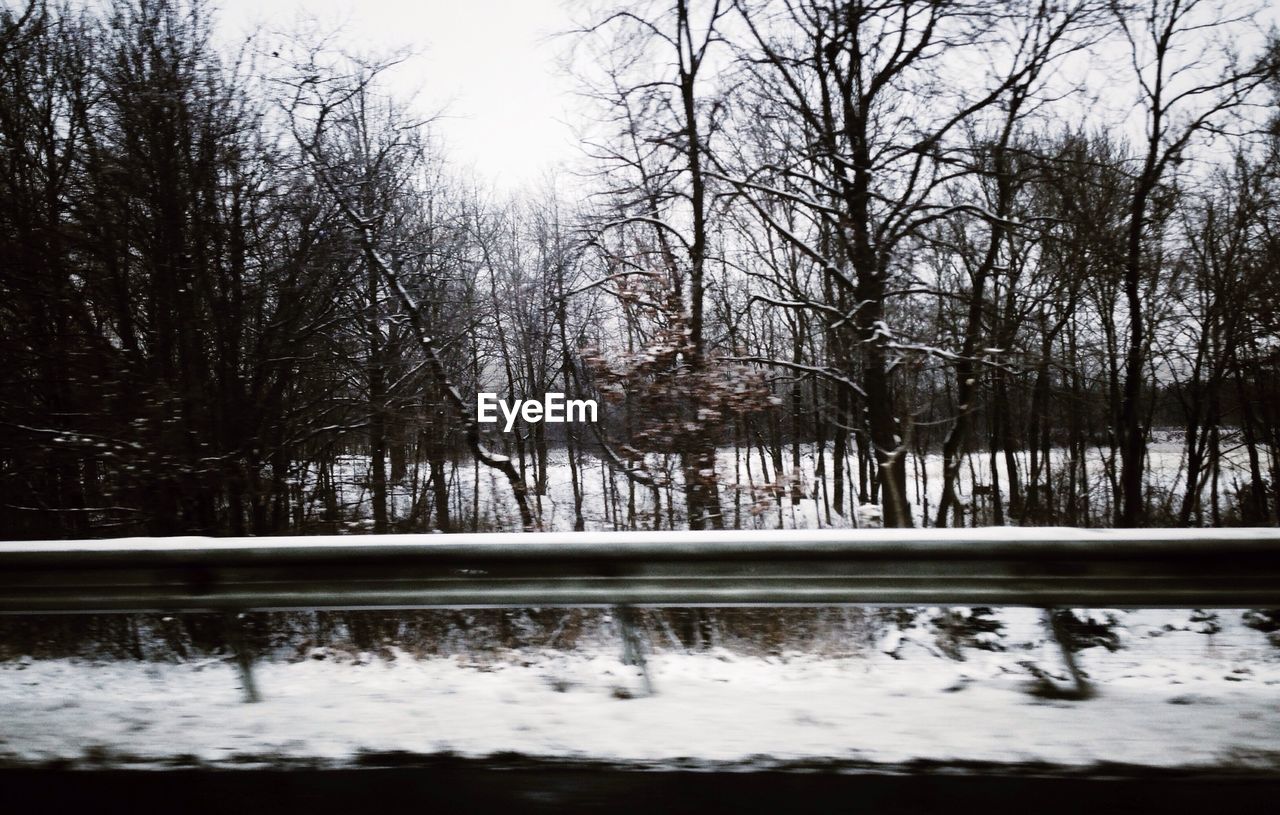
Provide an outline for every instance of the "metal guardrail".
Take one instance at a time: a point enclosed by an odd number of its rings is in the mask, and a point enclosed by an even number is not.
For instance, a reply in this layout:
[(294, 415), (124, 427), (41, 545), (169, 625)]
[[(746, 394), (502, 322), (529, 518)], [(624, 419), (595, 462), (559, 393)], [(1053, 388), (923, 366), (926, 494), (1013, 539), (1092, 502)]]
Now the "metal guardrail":
[[(966, 530), (565, 533), (219, 539), (188, 538), (0, 543), (0, 613), (223, 612), (247, 702), (260, 699), (238, 612), (263, 610), (464, 607), (617, 606), (625, 663), (640, 668), (646, 694), (653, 690), (632, 611), (633, 606), (824, 605), (992, 605), (1128, 607), (1280, 607), (1280, 529), (1093, 531), (1057, 528)], [(1059, 694), (1084, 699), (1093, 692), (1066, 646), (1062, 655), (1074, 687)], [(1065, 642), (1054, 614), (1045, 616), (1060, 644)]]
[(223, 539), (189, 538), (0, 543), (0, 613), (199, 611), (461, 607), (821, 605), (1016, 605), (1042, 607), (1280, 607), (1280, 529), (1190, 530), (1084, 530), (1057, 528), (1000, 528), (961, 530), (848, 530), (731, 532), (525, 533), (520, 534), (349, 536)]

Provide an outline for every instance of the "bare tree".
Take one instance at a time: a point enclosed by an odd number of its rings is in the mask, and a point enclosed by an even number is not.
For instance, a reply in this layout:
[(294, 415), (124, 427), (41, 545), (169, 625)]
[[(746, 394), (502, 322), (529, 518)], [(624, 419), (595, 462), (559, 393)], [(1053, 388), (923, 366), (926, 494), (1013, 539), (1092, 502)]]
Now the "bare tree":
[[(785, 162), (759, 161), (737, 168), (725, 167), (725, 175), (779, 233), (799, 247), (829, 277), (832, 289), (848, 296), (850, 306), (834, 322), (853, 334), (843, 345), (856, 352), (858, 365), (843, 360), (846, 376), (858, 379), (865, 394), (866, 427), (876, 454), (885, 524), (905, 527), (912, 523), (906, 487), (906, 425), (895, 409), (893, 376), (909, 355), (931, 352), (892, 328), (893, 279), (913, 274), (904, 250), (924, 227), (958, 209), (942, 196), (948, 184), (968, 171), (961, 131), (999, 105), (1022, 106), (1044, 67), (1073, 43), (1071, 38), (1094, 12), (1091, 3), (1003, 8), (960, 2), (810, 2), (748, 3), (734, 4), (747, 33), (740, 57), (753, 91), (752, 122), (765, 122), (791, 150)], [(806, 236), (779, 223), (760, 202), (768, 198), (787, 198), (801, 205), (816, 228)], [(980, 61), (989, 66), (978, 84), (959, 77)], [(960, 204), (997, 226), (1003, 228), (1001, 215)]]
[[(407, 183), (413, 176), (399, 161), (415, 162), (420, 158), (420, 145), (413, 137), (423, 123), (400, 117), (394, 109), (376, 133), (364, 134), (368, 124), (364, 119), (375, 81), (389, 63), (354, 64), (351, 71), (334, 70), (334, 66), (315, 64), (321, 52), (312, 50), (312, 60), (289, 83), (292, 90), (288, 111), (297, 143), (310, 164), (321, 187), (327, 191), (354, 232), (370, 273), (369, 286), (386, 285), (399, 303), (417, 339), (420, 350), (437, 385), (457, 415), (472, 452), (478, 461), (501, 473), (511, 487), (524, 529), (536, 529), (537, 522), (529, 505), (526, 484), (508, 457), (489, 451), (484, 444), (473, 409), (450, 378), (433, 340), (435, 335), (416, 299), (412, 295), (402, 275), (403, 266), (416, 254), (386, 243), (388, 237), (379, 231), (394, 211), (393, 201), (372, 199), (368, 193), (374, 180), (385, 178), (393, 186)], [(362, 140), (353, 162), (334, 152), (334, 130), (354, 125)], [(375, 486), (381, 475), (375, 472)]]
[[(1144, 280), (1157, 271), (1150, 259), (1153, 245), (1160, 241), (1153, 212), (1162, 184), (1168, 184), (1197, 137), (1223, 128), (1226, 115), (1250, 101), (1275, 68), (1267, 58), (1249, 60), (1239, 55), (1231, 37), (1251, 30), (1253, 11), (1241, 13), (1236, 4), (1201, 0), (1150, 0), (1140, 12), (1132, 13), (1117, 3), (1113, 9), (1128, 49), (1145, 129), (1135, 172), (1129, 211), (1123, 286), (1128, 323), (1119, 429), (1121, 440), (1120, 498), (1114, 523), (1119, 526), (1140, 526), (1148, 516), (1143, 491), (1146, 444), (1142, 400), (1151, 335), (1147, 319), (1152, 304), (1143, 299)], [(1215, 35), (1220, 41), (1205, 49), (1205, 40)]]

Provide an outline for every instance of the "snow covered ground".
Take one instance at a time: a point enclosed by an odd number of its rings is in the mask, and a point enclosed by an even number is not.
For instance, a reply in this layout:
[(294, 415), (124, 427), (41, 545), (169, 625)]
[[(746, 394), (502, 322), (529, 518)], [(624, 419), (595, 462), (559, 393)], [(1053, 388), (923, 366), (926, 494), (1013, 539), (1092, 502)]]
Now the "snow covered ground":
[(944, 657), (921, 629), (890, 634), (860, 655), (835, 658), (796, 653), (763, 657), (718, 650), (699, 654), (657, 653), (649, 661), (656, 694), (643, 697), (640, 676), (609, 649), (510, 651), (498, 656), (417, 659), (323, 650), (302, 661), (261, 663), (255, 671), (264, 702), (243, 704), (237, 674), (225, 659), (175, 663), (22, 659), (0, 664), (0, 763), (26, 765), (52, 762), (74, 766), (243, 766), (288, 760), (339, 766), (394, 751), (479, 757), (510, 754), (655, 766), (767, 767), (796, 762), (896, 764), (918, 761), (1047, 764), (1078, 768), (1115, 763), (1160, 767), (1280, 770), (1280, 652), (1264, 635), (1241, 625), (1239, 612), (1221, 612), (1219, 631), (1194, 622), (1186, 611), (1121, 613), (1121, 649), (1088, 648), (1078, 655), (1100, 693), (1089, 701), (1045, 700), (1029, 694), (1028, 661), (1061, 676), (1060, 659), (1033, 610), (1005, 609), (998, 614), (1005, 626), (1004, 651), (965, 649), (963, 662)]

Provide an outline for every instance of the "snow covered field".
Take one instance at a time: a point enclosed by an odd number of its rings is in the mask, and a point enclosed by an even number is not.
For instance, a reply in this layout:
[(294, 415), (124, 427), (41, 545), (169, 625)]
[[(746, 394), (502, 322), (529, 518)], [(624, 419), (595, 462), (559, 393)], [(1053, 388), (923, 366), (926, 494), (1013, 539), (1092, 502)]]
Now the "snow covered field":
[(649, 661), (656, 694), (643, 697), (640, 676), (609, 649), (510, 651), (494, 657), (428, 658), (318, 651), (304, 661), (263, 663), (255, 671), (265, 701), (245, 705), (232, 664), (222, 658), (173, 663), (25, 659), (0, 663), (0, 764), (91, 766), (246, 766), (283, 760), (341, 766), (396, 751), (485, 757), (504, 753), (654, 766), (766, 767), (806, 761), (894, 764), (916, 761), (1046, 764), (1080, 768), (1115, 763), (1162, 767), (1280, 769), (1280, 650), (1240, 622), (1239, 612), (1221, 612), (1219, 632), (1195, 623), (1187, 612), (1156, 611), (1121, 614), (1121, 649), (1088, 648), (1078, 656), (1100, 692), (1089, 701), (1045, 700), (1029, 694), (1028, 661), (1062, 677), (1059, 657), (1033, 610), (1005, 609), (998, 614), (1005, 626), (1004, 651), (965, 649), (963, 662), (944, 657), (920, 629), (891, 634), (860, 655), (836, 658), (794, 653), (761, 658), (719, 649), (697, 655), (659, 652)]
[[(802, 445), (800, 481), (805, 497), (794, 505), (787, 495), (780, 503), (771, 488), (777, 478), (769, 464), (769, 483), (764, 482), (759, 451), (740, 450), (736, 465), (733, 447), (720, 449), (718, 459), (722, 508), (727, 526), (748, 529), (851, 527), (856, 523), (848, 514), (826, 513), (816, 477), (816, 446)], [(520, 525), (509, 490), (501, 476), (486, 468), (467, 464), (450, 471), (451, 513), (457, 531), (470, 531), (472, 503), (479, 497), (481, 531), (519, 531)], [(611, 471), (599, 458), (583, 452), (580, 463), (583, 494), (583, 517), (586, 530), (627, 529), (628, 487), (626, 476)], [(544, 531), (565, 531), (574, 529), (574, 503), (567, 452), (562, 448), (552, 448), (549, 458), (547, 495), (532, 497)], [(1160, 431), (1148, 448), (1147, 484), (1151, 495), (1177, 499), (1185, 489), (1185, 450), (1177, 431)], [(340, 531), (361, 532), (372, 528), (367, 456), (342, 456), (335, 472), (340, 501), (358, 519), (347, 521)], [(918, 526), (927, 509), (930, 523), (940, 499), (943, 480), (941, 454), (931, 452), (921, 460), (908, 456), (908, 494)], [(410, 517), (421, 519), (402, 531), (424, 531), (430, 512), (412, 512), (426, 487), (409, 481), (389, 485), (391, 523)], [(680, 490), (681, 476), (674, 458), (649, 457), (651, 467), (671, 480), (672, 487), (663, 491), (661, 528), (673, 528), (668, 514), (675, 503), (674, 528), (683, 527), (683, 497)], [(1110, 485), (1107, 480), (1104, 452), (1096, 447), (1088, 450), (1089, 496), (1095, 514), (1109, 508)], [(1246, 452), (1238, 445), (1224, 451), (1221, 502), (1249, 479)], [(959, 475), (960, 500), (968, 503), (973, 485), (992, 485), (989, 456), (983, 453), (967, 457)], [(314, 492), (316, 477), (314, 467), (300, 471), (308, 517), (319, 517), (322, 503)], [(647, 488), (636, 487), (637, 528), (652, 528), (652, 497)], [(1065, 448), (1051, 450), (1055, 472), (1063, 470), (1067, 457)], [(1003, 454), (996, 461), (1001, 484), (1009, 485)], [(1030, 467), (1026, 451), (1015, 454), (1024, 477)], [(790, 447), (785, 455), (784, 483), (792, 479)], [(831, 489), (831, 447), (828, 443), (826, 490)], [(849, 471), (846, 483), (856, 483), (856, 473)], [(865, 507), (878, 518), (878, 506)], [(417, 477), (426, 480), (425, 469)]]

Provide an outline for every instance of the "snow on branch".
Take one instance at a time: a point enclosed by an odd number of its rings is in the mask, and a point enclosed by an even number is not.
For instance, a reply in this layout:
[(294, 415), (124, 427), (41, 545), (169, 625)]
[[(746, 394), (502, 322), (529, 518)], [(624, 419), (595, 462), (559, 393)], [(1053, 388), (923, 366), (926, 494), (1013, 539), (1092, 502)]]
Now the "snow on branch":
[(795, 371), (817, 375), (837, 383), (864, 397), (866, 393), (862, 387), (837, 370), (826, 366), (816, 366), (759, 356), (750, 355), (746, 356), (719, 356), (720, 361), (752, 363), (780, 367)]
[(825, 312), (839, 317), (842, 321), (848, 317), (838, 309), (827, 304), (809, 300), (780, 300), (761, 294), (754, 294), (749, 302), (759, 301), (783, 308), (804, 309), (812, 309)]

